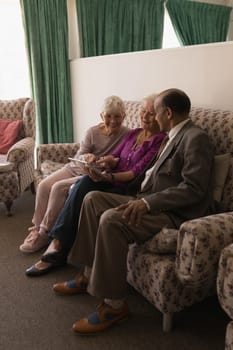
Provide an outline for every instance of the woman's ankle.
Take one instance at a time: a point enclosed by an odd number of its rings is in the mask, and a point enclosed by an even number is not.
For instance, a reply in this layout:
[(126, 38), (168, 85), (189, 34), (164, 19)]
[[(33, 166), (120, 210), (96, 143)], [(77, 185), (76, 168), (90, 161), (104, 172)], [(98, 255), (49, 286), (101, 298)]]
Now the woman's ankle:
[(55, 252), (57, 252), (61, 251), (62, 248), (61, 243), (59, 240), (55, 239), (53, 239), (49, 245), (45, 253), (45, 254)]

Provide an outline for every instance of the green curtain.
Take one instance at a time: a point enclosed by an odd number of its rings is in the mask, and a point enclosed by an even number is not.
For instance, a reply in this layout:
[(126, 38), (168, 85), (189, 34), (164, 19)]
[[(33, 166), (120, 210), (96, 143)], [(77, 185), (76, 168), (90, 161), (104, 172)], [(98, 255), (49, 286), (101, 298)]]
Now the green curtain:
[(73, 142), (73, 125), (69, 58), (68, 55), (68, 26), (66, 0), (20, 0), (28, 52), (32, 90), (33, 97), (36, 105), (37, 123), (37, 142), (42, 143)]
[(81, 57), (96, 56), (100, 55), (152, 49), (157, 49), (162, 47), (162, 43), (164, 16), (164, 4), (165, 0), (76, 0), (76, 4), (79, 30)]
[(230, 19), (231, 7), (224, 6), (185, 0), (167, 0), (166, 5), (173, 26), (181, 45), (191, 45), (226, 41)]

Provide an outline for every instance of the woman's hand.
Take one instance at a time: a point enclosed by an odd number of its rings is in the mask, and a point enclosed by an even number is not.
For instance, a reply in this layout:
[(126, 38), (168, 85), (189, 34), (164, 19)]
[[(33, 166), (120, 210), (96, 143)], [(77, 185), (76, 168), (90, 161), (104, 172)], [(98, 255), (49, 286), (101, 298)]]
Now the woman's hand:
[(119, 162), (119, 158), (116, 158), (111, 155), (107, 155), (107, 156), (100, 157), (96, 162), (96, 164), (106, 169), (113, 168), (115, 168), (118, 162)]
[(97, 159), (95, 155), (91, 153), (86, 153), (88, 154), (85, 154), (81, 156), (86, 162), (90, 163), (94, 163), (96, 160)]
[(127, 203), (121, 205), (115, 208), (118, 212), (119, 211), (123, 210), (122, 217), (122, 218), (126, 220), (129, 225), (133, 225), (138, 226), (141, 222), (143, 215), (147, 213), (148, 211), (148, 209), (145, 203), (142, 199), (137, 199), (135, 200), (131, 200)]
[(114, 177), (112, 173), (108, 173), (103, 171), (102, 173), (97, 173), (93, 170), (89, 168), (87, 168), (88, 175), (89, 175), (91, 179), (95, 182), (108, 182), (112, 183), (114, 181)]

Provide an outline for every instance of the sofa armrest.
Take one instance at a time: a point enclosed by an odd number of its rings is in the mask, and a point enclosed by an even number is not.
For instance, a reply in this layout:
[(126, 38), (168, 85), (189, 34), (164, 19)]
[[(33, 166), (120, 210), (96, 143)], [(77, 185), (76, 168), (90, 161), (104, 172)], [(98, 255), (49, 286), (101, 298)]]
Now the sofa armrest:
[(230, 245), (224, 248), (221, 254), (220, 260), (219, 261), (219, 265), (217, 279), (217, 289), (219, 301), (223, 309), (225, 310), (229, 317), (233, 318), (233, 244), (230, 244)]
[(35, 156), (34, 155), (35, 140), (31, 137), (28, 137), (24, 138), (15, 143), (8, 151), (7, 156), (7, 161), (14, 163), (17, 163), (25, 161), (31, 157)]
[(57, 143), (55, 144), (42, 144), (37, 146), (37, 169), (40, 169), (42, 163), (46, 160), (51, 160), (51, 161), (64, 164), (69, 162), (69, 157), (74, 157), (74, 156), (77, 152), (79, 148), (79, 143)]
[(185, 222), (181, 225), (178, 236), (176, 260), (176, 272), (180, 280), (187, 285), (200, 285), (205, 282), (210, 281), (216, 278), (220, 253), (225, 246), (233, 242), (233, 212), (228, 212), (226, 213), (217, 214)]

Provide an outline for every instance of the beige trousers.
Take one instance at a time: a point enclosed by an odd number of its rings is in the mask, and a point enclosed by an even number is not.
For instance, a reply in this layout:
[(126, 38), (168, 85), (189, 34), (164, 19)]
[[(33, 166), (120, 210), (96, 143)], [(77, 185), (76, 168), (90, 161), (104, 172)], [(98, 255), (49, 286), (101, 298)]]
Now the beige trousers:
[(122, 212), (117, 211), (113, 208), (134, 198), (133, 197), (96, 191), (92, 191), (86, 195), (83, 203), (77, 235), (69, 257), (69, 261), (76, 266), (82, 265), (92, 267), (92, 272), (88, 289), (89, 293), (99, 298), (121, 299), (125, 297), (127, 286), (126, 278), (127, 276), (127, 256), (129, 244), (136, 242), (140, 244), (150, 238), (164, 227), (174, 228), (174, 225), (168, 216), (164, 214), (153, 215), (145, 214), (140, 225), (136, 226), (128, 225), (126, 221), (121, 217)]
[(69, 191), (71, 185), (77, 181), (80, 176), (72, 177), (70, 172), (65, 166), (41, 181), (38, 186), (36, 194), (35, 210), (32, 221), (33, 224), (38, 227), (39, 230), (42, 229), (46, 231), (50, 231), (56, 220), (60, 212), (63, 207)]

